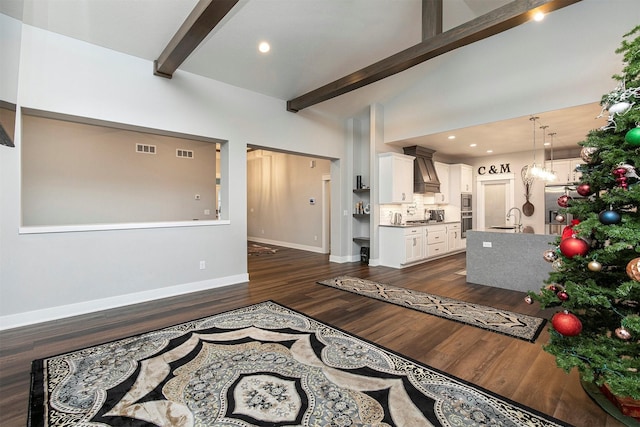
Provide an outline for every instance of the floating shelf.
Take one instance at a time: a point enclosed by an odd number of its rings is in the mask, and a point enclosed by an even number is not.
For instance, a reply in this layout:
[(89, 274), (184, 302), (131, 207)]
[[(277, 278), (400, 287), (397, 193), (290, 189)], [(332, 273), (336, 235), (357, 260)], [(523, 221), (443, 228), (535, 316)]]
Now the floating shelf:
[(368, 237), (354, 237), (353, 240), (356, 243), (362, 244), (366, 244), (370, 243), (370, 238)]
[(366, 193), (370, 192), (370, 188), (365, 188), (367, 189), (353, 189), (353, 192), (356, 193)]
[(368, 214), (353, 214), (353, 217), (356, 218), (369, 218), (370, 215)]

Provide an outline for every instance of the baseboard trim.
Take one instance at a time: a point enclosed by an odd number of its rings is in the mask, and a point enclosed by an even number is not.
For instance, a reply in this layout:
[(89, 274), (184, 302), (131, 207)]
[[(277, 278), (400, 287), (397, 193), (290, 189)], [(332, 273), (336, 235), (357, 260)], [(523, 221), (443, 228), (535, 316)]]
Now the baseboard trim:
[(258, 243), (267, 244), (301, 250), (317, 253), (323, 254), (324, 252), (322, 247), (318, 247), (298, 244), (294, 243), (273, 240), (256, 237), (249, 236), (247, 240), (250, 242)]
[(246, 273), (237, 275), (195, 282), (163, 288), (95, 300), (20, 313), (0, 317), (0, 330), (4, 330), (46, 322), (131, 305), (176, 296), (233, 285), (249, 281), (249, 275)]

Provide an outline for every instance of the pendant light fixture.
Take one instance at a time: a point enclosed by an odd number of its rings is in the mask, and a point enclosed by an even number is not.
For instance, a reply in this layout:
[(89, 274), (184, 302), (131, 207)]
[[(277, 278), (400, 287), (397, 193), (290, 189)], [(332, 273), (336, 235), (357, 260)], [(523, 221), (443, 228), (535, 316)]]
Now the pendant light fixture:
[[(532, 116), (528, 119), (533, 122), (533, 162), (528, 168), (527, 175), (528, 173), (528, 178), (541, 180), (546, 181), (552, 180), (552, 174), (543, 167), (545, 166), (538, 165), (536, 162), (536, 121), (540, 118), (536, 116)], [(543, 130), (543, 141), (544, 137), (545, 130), (548, 126), (540, 126)]]

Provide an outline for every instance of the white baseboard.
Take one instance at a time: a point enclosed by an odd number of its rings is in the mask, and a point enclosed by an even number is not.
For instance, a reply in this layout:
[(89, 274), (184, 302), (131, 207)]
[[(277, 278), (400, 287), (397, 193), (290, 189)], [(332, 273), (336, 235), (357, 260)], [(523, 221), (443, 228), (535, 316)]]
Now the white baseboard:
[(250, 281), (247, 273), (233, 276), (207, 280), (129, 294), (61, 306), (9, 315), (0, 317), (0, 330), (4, 330), (81, 315), (160, 299), (242, 283)]
[(268, 244), (295, 249), (307, 251), (317, 253), (324, 253), (322, 247), (318, 247), (298, 244), (267, 239), (256, 237), (249, 236), (247, 239), (250, 242), (260, 243), (264, 244)]

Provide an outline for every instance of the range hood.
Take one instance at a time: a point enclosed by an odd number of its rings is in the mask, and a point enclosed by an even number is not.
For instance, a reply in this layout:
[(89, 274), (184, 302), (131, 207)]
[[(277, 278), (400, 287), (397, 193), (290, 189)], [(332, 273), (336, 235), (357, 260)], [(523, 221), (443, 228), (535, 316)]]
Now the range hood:
[(412, 146), (403, 148), (405, 154), (415, 157), (414, 164), (414, 193), (436, 193), (440, 192), (440, 184), (433, 161), (433, 154), (435, 150), (419, 146)]

